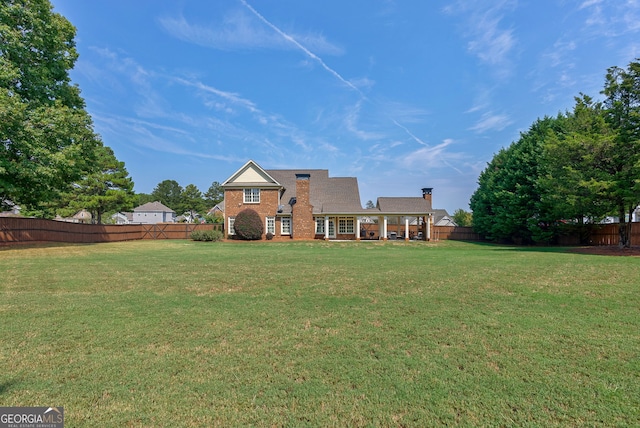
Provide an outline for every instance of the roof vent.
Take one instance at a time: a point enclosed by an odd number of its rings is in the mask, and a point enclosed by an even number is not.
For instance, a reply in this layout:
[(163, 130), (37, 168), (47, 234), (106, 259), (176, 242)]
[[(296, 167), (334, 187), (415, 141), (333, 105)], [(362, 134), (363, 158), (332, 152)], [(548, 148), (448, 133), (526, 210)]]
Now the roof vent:
[(284, 205), (279, 205), (278, 207), (278, 211), (276, 212), (281, 213), (282, 213), (284, 208)]
[(296, 202), (297, 202), (296, 197), (291, 197), (289, 201), (289, 205), (293, 206)]

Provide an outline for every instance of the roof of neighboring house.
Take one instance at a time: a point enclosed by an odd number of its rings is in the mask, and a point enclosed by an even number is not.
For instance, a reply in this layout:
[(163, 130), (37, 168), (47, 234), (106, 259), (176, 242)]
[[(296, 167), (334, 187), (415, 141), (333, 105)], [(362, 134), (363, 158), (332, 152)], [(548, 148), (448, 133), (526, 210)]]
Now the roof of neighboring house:
[(153, 202), (150, 202), (134, 208), (133, 212), (171, 212), (176, 213), (172, 209), (167, 207), (161, 203), (157, 201)]
[(437, 222), (443, 218), (445, 217), (449, 217), (449, 216), (448, 212), (444, 209), (435, 209), (433, 210), (434, 216), (434, 221)]
[(207, 214), (211, 215), (218, 211), (224, 213), (225, 207), (224, 201), (222, 201), (220, 202), (210, 209), (208, 210)]
[(76, 213), (73, 217), (75, 219), (84, 220), (88, 220), (92, 219), (92, 216), (90, 212), (86, 211), (86, 209), (82, 209), (82, 210)]
[(113, 218), (119, 217), (123, 218), (126, 218), (128, 221), (132, 221), (133, 219), (133, 212), (117, 212), (110, 217)]

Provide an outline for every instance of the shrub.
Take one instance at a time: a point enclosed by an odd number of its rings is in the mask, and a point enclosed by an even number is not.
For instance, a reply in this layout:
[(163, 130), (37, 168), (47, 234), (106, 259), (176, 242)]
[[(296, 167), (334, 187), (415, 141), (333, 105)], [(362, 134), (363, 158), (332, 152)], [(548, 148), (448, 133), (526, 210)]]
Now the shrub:
[(191, 239), (195, 241), (212, 241), (214, 242), (223, 240), (223, 233), (217, 230), (196, 230), (191, 233)]
[(251, 209), (247, 208), (238, 213), (235, 218), (234, 227), (235, 233), (238, 238), (248, 240), (257, 240), (261, 239), (263, 232), (263, 223), (258, 213)]

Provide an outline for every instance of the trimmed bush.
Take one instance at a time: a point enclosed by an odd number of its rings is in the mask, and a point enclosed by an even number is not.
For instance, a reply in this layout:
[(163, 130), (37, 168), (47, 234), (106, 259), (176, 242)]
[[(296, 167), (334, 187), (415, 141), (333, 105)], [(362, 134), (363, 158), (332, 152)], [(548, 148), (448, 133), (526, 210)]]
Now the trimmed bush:
[(217, 230), (196, 230), (191, 233), (191, 239), (195, 241), (212, 241), (214, 242), (223, 240), (223, 233)]
[(234, 227), (235, 233), (238, 238), (246, 240), (259, 240), (262, 238), (263, 230), (263, 223), (258, 213), (251, 209), (247, 208), (238, 213), (235, 218)]

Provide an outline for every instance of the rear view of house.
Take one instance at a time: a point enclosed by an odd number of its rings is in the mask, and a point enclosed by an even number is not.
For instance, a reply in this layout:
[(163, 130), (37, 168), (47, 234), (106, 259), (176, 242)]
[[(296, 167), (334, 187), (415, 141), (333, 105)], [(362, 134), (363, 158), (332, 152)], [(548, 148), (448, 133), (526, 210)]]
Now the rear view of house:
[(265, 234), (270, 233), (276, 239), (335, 239), (358, 240), (363, 238), (364, 224), (374, 217), (378, 219), (379, 229), (378, 238), (387, 239), (387, 226), (389, 222), (404, 222), (402, 238), (409, 239), (409, 223), (413, 221), (420, 224), (424, 231), (423, 236), (429, 237), (428, 227), (431, 221), (431, 189), (421, 197), (397, 198), (379, 198), (377, 207), (370, 209), (362, 209), (357, 179), (353, 177), (330, 177), (328, 170), (320, 169), (286, 170), (265, 170), (251, 159), (223, 183), (224, 193), (225, 237), (233, 237), (235, 217), (243, 210), (249, 208), (257, 212), (263, 221)]

